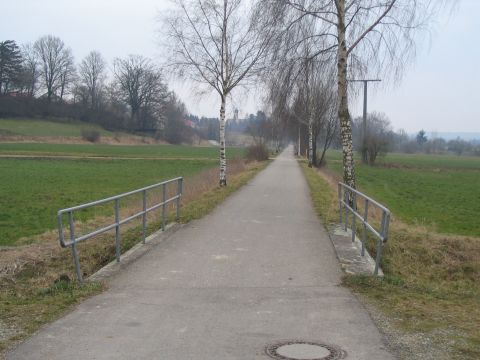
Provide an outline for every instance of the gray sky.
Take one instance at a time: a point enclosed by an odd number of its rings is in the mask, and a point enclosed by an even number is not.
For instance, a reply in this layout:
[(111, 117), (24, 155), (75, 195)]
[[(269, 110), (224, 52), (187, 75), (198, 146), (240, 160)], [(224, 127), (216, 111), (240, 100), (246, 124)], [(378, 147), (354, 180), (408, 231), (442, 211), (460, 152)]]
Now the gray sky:
[[(431, 46), (419, 49), (416, 63), (408, 68), (402, 82), (398, 85), (371, 90), (369, 94), (369, 111), (380, 111), (386, 113), (396, 129), (402, 128), (413, 134), (422, 128), (429, 132), (480, 132), (480, 28), (478, 20), (480, 12), (480, 0), (462, 0), (454, 15), (440, 19), (435, 29)], [(42, 35), (51, 34), (58, 36), (72, 49), (78, 63), (90, 50), (99, 50), (111, 64), (113, 58), (134, 54), (140, 54), (157, 59), (163, 58), (158, 45), (158, 28), (157, 15), (168, 7), (168, 0), (0, 0), (3, 17), (0, 23), (0, 40), (12, 39), (20, 43), (32, 42)], [(198, 98), (190, 90), (190, 85), (170, 81), (170, 85), (180, 96), (192, 113), (208, 116), (218, 116), (219, 104), (215, 96)], [(238, 108), (241, 116), (247, 112), (254, 112), (261, 107), (260, 94), (250, 89), (250, 95), (243, 95), (236, 99), (234, 106)], [(361, 115), (361, 99), (352, 101), (352, 116)], [(229, 113), (233, 113), (233, 106), (229, 106)]]

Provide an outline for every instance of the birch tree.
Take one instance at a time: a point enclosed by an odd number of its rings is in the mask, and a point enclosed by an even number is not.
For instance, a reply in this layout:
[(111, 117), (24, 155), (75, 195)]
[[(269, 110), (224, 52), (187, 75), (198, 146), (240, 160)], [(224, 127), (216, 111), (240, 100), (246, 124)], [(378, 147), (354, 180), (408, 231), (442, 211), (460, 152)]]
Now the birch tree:
[(315, 34), (306, 38), (309, 42), (314, 38), (322, 44), (314, 56), (335, 56), (337, 83), (337, 114), (340, 127), (343, 157), (343, 179), (349, 185), (355, 188), (355, 171), (352, 141), (352, 133), (348, 103), (348, 75), (369, 74), (378, 74), (398, 80), (402, 73), (404, 66), (415, 54), (415, 37), (417, 30), (425, 28), (445, 1), (416, 0), (259, 0), (260, 4), (274, 17), (283, 21), (285, 27), (290, 31), (306, 19), (315, 20)]
[(268, 47), (274, 36), (271, 19), (267, 24), (260, 22), (259, 14), (254, 12), (248, 0), (175, 0), (176, 11), (165, 19), (168, 41), (167, 47), (171, 56), (168, 60), (174, 71), (181, 77), (190, 79), (215, 91), (220, 98), (220, 169), (219, 180), (220, 186), (227, 186), (225, 138), (225, 115), (227, 99), (235, 88), (246, 84), (258, 74), (262, 67)]
[[(318, 165), (316, 150), (317, 140), (320, 133), (325, 132), (324, 138), (326, 147), (330, 145), (335, 132), (331, 122), (331, 113), (334, 108), (332, 104), (335, 98), (331, 90), (333, 74), (332, 67), (328, 58), (318, 57), (320, 43), (315, 37), (315, 23), (308, 19), (284, 32), (276, 43), (272, 53), (272, 64), (271, 69), (266, 76), (270, 93), (269, 100), (275, 104), (273, 107), (280, 116), (284, 112), (290, 113), (289, 118), (296, 122), (299, 130), (302, 125), (307, 129), (307, 137), (306, 142), (308, 150), (308, 163), (310, 167)], [(321, 156), (323, 160), (325, 146)]]

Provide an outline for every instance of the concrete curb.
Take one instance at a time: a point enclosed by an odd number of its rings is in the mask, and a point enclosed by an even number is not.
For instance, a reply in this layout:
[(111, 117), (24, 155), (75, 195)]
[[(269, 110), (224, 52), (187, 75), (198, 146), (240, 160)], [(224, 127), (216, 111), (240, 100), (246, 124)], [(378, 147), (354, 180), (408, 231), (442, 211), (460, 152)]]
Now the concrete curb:
[[(362, 244), (360, 239), (356, 235), (354, 243), (352, 240), (352, 234), (351, 229), (344, 230), (343, 226), (336, 224), (338, 225), (333, 226), (328, 229), (328, 233), (334, 247), (343, 271), (348, 274), (352, 274), (373, 275), (375, 267), (375, 261), (371, 256), (365, 248), (365, 256), (361, 257), (361, 252)], [(382, 277), (384, 276), (383, 271), (379, 267), (378, 276)]]
[(172, 223), (166, 226), (165, 231), (159, 230), (149, 236), (145, 240), (145, 245), (141, 242), (135, 245), (121, 256), (120, 263), (115, 260), (106, 265), (89, 277), (88, 277), (87, 281), (103, 281), (116, 274), (123, 269), (127, 267), (148, 252), (152, 248), (168, 238), (185, 225), (182, 224)]

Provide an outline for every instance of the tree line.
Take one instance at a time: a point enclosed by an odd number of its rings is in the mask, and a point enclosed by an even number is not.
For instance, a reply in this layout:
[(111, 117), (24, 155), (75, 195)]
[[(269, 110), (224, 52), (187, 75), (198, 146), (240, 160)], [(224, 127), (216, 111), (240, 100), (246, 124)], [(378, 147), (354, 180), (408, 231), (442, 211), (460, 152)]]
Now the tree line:
[[(231, 98), (242, 87), (246, 88), (254, 84), (262, 84), (266, 94), (265, 104), (272, 133), (270, 137), (278, 139), (302, 137), (301, 142), (307, 142), (309, 166), (321, 163), (322, 155), (317, 159), (317, 139), (324, 138), (324, 151), (338, 134), (342, 149), (344, 182), (355, 188), (354, 144), (349, 104), (350, 81), (372, 76), (395, 80), (400, 78), (406, 65), (415, 55), (416, 39), (419, 32), (427, 28), (447, 1), (410, 0), (174, 0), (172, 10), (162, 20), (165, 48), (171, 73), (198, 84), (203, 92), (210, 91), (217, 94), (220, 101), (219, 116), (220, 165), (219, 180), (221, 186), (227, 185), (225, 141), (226, 121), (225, 112)], [(131, 128), (145, 129), (158, 127), (162, 122), (162, 105), (172, 99), (161, 74), (151, 60), (138, 56), (114, 60), (113, 80), (104, 86), (101, 93), (93, 82), (97, 77), (78, 75), (73, 71), (71, 51), (57, 38), (49, 36), (37, 40), (31, 47), (34, 58), (39, 60), (39, 83), (48, 104), (63, 98), (68, 91), (76, 104), (81, 103), (95, 111), (95, 105), (104, 104), (116, 115), (129, 113), (124, 122)], [(87, 67), (94, 71), (87, 60)]]
[(291, 140), (298, 138), (307, 143), (309, 163), (311, 167), (322, 161), (322, 154), (318, 160), (316, 148), (318, 136), (323, 137), (326, 148), (339, 134), (343, 157), (343, 179), (348, 185), (355, 187), (354, 147), (349, 102), (350, 81), (372, 76), (395, 80), (400, 78), (406, 65), (414, 57), (417, 34), (428, 27), (447, 1), (412, 0), (220, 0), (175, 0), (173, 12), (163, 20), (170, 63), (178, 76), (198, 83), (207, 91), (217, 92), (221, 101), (220, 112), (220, 185), (226, 185), (225, 130), (225, 110), (228, 100), (239, 87), (261, 81), (267, 93), (266, 106), (279, 139), (287, 134)]
[(480, 156), (480, 143), (477, 141), (467, 141), (458, 137), (455, 139), (447, 140), (434, 134), (429, 137), (423, 129), (414, 135), (409, 135), (406, 131), (402, 130), (394, 131), (388, 117), (383, 113), (373, 112), (368, 114), (367, 119), (367, 128), (365, 142), (363, 138), (363, 119), (359, 117), (353, 119), (352, 124), (354, 148), (361, 154), (367, 153), (367, 164), (373, 165), (379, 156), (383, 156), (389, 152), (410, 153), (443, 154), (466, 155)]
[(99, 51), (91, 51), (76, 65), (72, 50), (58, 37), (47, 35), (39, 38), (34, 43), (19, 45), (13, 40), (0, 41), (0, 116), (37, 116), (66, 117), (99, 124), (108, 129), (154, 134), (177, 143), (188, 140), (190, 134), (184, 122), (187, 113), (184, 105), (174, 92), (169, 90), (161, 69), (153, 60), (140, 55), (131, 55), (124, 58), (116, 58), (111, 65), (112, 71), (109, 77), (107, 62)]

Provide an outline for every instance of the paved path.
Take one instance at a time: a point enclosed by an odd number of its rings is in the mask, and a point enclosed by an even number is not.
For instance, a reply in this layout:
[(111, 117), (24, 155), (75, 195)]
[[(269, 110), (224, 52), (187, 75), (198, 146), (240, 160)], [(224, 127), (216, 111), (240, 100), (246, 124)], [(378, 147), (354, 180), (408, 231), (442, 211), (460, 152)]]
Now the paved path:
[(9, 355), (9, 359), (163, 359), (167, 360), (200, 359), (268, 359), (264, 352), (265, 346), (279, 340), (298, 339), (334, 344), (347, 352), (347, 359), (382, 360), (395, 359), (385, 349), (382, 337), (365, 310), (348, 290), (339, 286), (341, 271), (329, 238), (314, 212), (305, 180), (290, 148), (245, 187), (233, 195), (209, 215), (182, 228), (109, 281), (109, 290), (84, 302), (68, 315), (45, 328)]

